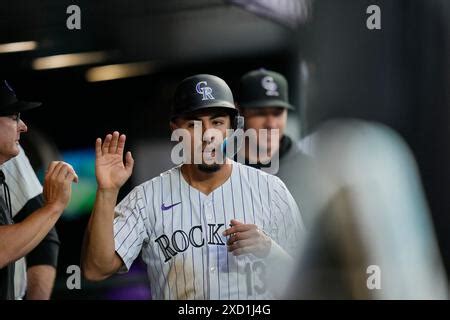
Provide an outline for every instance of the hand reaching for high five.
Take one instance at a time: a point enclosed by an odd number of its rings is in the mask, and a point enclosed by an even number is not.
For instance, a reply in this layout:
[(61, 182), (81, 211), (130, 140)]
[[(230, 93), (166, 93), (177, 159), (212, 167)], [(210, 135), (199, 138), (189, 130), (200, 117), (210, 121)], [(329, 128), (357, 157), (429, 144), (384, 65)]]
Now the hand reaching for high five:
[(95, 166), (96, 172), (96, 176), (99, 189), (110, 190), (118, 190), (128, 179), (132, 173), (134, 161), (130, 152), (126, 152), (125, 164), (123, 160), (123, 155), (126, 138), (124, 134), (120, 135), (116, 130), (112, 135), (108, 133), (102, 145), (102, 139), (97, 138), (96, 143), (96, 162)]

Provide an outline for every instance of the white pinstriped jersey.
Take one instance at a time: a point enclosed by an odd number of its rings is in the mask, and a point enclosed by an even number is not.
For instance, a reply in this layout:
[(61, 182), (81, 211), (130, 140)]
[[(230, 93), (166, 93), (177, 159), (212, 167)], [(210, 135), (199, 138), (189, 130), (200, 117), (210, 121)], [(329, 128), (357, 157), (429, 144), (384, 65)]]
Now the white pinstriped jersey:
[(147, 267), (153, 299), (272, 299), (277, 298), (267, 288), (264, 276), (277, 276), (266, 274), (266, 258), (258, 258), (251, 254), (237, 257), (227, 251), (226, 239), (221, 233), (229, 227), (231, 218), (246, 223), (255, 224), (263, 230), (282, 248), (289, 254), (295, 254), (298, 247), (303, 229), (300, 213), (294, 200), (280, 179), (256, 169), (232, 161), (232, 174), (226, 182), (207, 195), (189, 185), (183, 177), (179, 166), (165, 172), (133, 189), (116, 207), (116, 216), (114, 222), (115, 249), (124, 262), (125, 269), (120, 271), (127, 271), (140, 252)]
[(4, 173), (10, 190), (11, 198), (12, 212), (14, 216), (22, 209), (29, 200), (35, 197), (43, 192), (43, 188), (36, 175), (24, 151), (21, 146), (19, 146), (20, 150), (19, 154), (15, 157), (9, 160), (0, 166)]

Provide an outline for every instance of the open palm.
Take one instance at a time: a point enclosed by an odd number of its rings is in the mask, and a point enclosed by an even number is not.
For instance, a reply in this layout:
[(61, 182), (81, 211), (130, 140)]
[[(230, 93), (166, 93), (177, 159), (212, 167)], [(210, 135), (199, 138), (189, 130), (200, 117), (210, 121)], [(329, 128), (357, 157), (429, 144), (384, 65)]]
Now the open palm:
[(99, 189), (119, 189), (128, 179), (132, 173), (134, 162), (130, 152), (127, 152), (125, 162), (123, 160), (123, 155), (126, 138), (125, 134), (120, 135), (116, 130), (112, 135), (108, 134), (105, 138), (104, 143), (99, 137), (96, 141), (96, 161), (95, 165), (96, 171), (96, 176)]

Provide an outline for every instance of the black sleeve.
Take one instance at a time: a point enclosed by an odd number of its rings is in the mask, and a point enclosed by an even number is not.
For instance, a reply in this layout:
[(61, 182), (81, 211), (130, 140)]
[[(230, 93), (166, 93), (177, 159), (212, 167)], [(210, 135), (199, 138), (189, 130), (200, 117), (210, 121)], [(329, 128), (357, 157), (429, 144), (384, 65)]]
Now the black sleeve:
[[(39, 265), (50, 265), (56, 268), (57, 266), (58, 257), (60, 244), (59, 237), (54, 226), (50, 231), (37, 247), (32, 250), (26, 257), (27, 265), (28, 268), (32, 266)], [(34, 198), (30, 199), (14, 218), (14, 222), (20, 222), (22, 221), (35, 211), (42, 207), (44, 203), (42, 193)]]

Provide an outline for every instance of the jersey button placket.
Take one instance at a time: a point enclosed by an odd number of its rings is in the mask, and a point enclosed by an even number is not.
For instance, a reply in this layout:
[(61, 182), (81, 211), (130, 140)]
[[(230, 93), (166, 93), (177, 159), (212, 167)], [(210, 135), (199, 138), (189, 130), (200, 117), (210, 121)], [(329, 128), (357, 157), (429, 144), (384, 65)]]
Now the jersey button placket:
[(210, 223), (211, 222), (213, 218), (212, 211), (212, 204), (211, 200), (206, 200), (205, 203), (205, 212), (208, 223)]
[[(207, 247), (208, 260), (207, 258), (208, 265), (209, 291), (210, 295), (210, 299), (218, 299), (217, 292), (218, 294), (217, 282), (216, 251), (217, 249), (215, 245), (208, 244)], [(204, 212), (207, 224), (215, 224), (213, 213), (212, 199), (206, 198), (203, 204)], [(208, 227), (206, 234), (207, 242), (215, 240), (213, 239), (209, 239), (210, 235), (209, 226), (205, 226)]]

